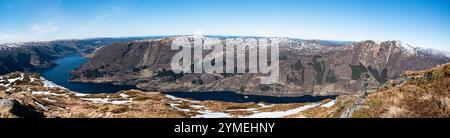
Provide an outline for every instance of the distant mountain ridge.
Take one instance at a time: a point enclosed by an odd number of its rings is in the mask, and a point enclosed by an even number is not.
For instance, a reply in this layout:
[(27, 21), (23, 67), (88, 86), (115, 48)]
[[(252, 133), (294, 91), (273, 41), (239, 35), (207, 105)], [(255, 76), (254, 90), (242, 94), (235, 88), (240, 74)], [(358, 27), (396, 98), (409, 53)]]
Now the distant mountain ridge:
[[(325, 41), (282, 38), (280, 48), (280, 78), (278, 84), (268, 85), (260, 85), (258, 82), (260, 75), (256, 74), (174, 74), (170, 68), (170, 62), (173, 56), (177, 51), (170, 50), (171, 41), (178, 37), (191, 37), (189, 36), (174, 36), (164, 38), (116, 43), (104, 47), (98, 50), (91, 60), (72, 73), (76, 76), (73, 81), (90, 82), (110, 82), (118, 84), (130, 84), (146, 90), (167, 91), (233, 91), (239, 93), (260, 95), (283, 96), (322, 95), (336, 95), (357, 93), (364, 89), (375, 87), (396, 76), (408, 70), (420, 70), (436, 66), (450, 61), (448, 55), (443, 52), (412, 47), (399, 41), (387, 41), (379, 43), (370, 40), (350, 43), (332, 43)], [(207, 37), (220, 40), (224, 38)]]

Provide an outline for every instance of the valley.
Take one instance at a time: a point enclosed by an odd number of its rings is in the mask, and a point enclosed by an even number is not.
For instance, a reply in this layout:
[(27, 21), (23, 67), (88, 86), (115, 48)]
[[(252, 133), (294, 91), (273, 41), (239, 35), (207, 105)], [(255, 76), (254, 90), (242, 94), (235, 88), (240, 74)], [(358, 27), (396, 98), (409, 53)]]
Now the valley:
[[(370, 41), (340, 43), (306, 40), (285, 39), (280, 52), (281, 81), (274, 85), (256, 85), (259, 74), (174, 74), (169, 67), (171, 57), (175, 52), (167, 48), (174, 37), (189, 37), (188, 35), (134, 40), (120, 40), (91, 45), (75, 50), (55, 52), (51, 56), (33, 55), (37, 52), (19, 51), (27, 52), (49, 65), (44, 67), (32, 66), (22, 66), (14, 72), (0, 76), (0, 117), (21, 117), (32, 118), (36, 117), (59, 118), (299, 118), (308, 117), (317, 118), (378, 117), (449, 117), (448, 85), (449, 79), (448, 67), (449, 57), (445, 52), (415, 48), (400, 42), (392, 41), (377, 43)], [(61, 46), (29, 46), (33, 49), (49, 48), (56, 49)], [(5, 48), (0, 51), (12, 55), (16, 55), (13, 49)], [(420, 103), (434, 114), (428, 114), (421, 110)], [(28, 63), (33, 61), (25, 60), (15, 60)]]

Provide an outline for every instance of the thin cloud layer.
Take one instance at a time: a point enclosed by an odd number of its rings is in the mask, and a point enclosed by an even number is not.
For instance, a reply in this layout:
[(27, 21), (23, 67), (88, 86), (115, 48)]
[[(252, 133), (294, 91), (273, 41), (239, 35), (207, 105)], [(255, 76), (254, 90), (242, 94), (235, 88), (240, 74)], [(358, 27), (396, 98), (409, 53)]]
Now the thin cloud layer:
[(52, 22), (48, 22), (50, 23), (45, 23), (43, 24), (39, 23), (31, 25), (31, 32), (38, 34), (45, 34), (57, 31), (59, 29), (59, 25), (58, 27), (55, 23)]

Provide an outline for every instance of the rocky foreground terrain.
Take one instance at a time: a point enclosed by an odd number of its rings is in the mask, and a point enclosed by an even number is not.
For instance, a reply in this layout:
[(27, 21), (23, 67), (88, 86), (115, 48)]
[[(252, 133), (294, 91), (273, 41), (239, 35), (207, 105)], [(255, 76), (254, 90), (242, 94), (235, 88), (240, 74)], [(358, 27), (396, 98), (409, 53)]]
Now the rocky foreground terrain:
[[(286, 38), (281, 38), (280, 47), (280, 78), (276, 84), (266, 85), (260, 85), (261, 74), (251, 74), (247, 73), (241, 74), (177, 74), (172, 71), (170, 65), (172, 59), (177, 52), (169, 49), (173, 40), (179, 37), (186, 37), (191, 40), (193, 36), (175, 36), (165, 38), (134, 41), (112, 44), (99, 49), (93, 57), (86, 63), (73, 72), (75, 78), (71, 81), (84, 82), (107, 82), (121, 84), (135, 85), (139, 88), (150, 91), (231, 91), (239, 93), (257, 95), (284, 96), (358, 94), (367, 89), (376, 87), (390, 79), (394, 79), (404, 72), (410, 70), (420, 70), (430, 68), (442, 64), (450, 62), (449, 53), (413, 47), (398, 41), (376, 42), (372, 41), (350, 42), (341, 43), (313, 40), (301, 40)], [(201, 39), (206, 43), (216, 40), (225, 41), (220, 38), (205, 37)], [(206, 55), (211, 51), (204, 51)], [(248, 38), (242, 37), (243, 41)]]
[(342, 95), (334, 99), (327, 99), (322, 101), (311, 103), (272, 104), (268, 103), (235, 103), (215, 101), (201, 101), (179, 98), (157, 92), (145, 92), (137, 90), (122, 91), (114, 94), (81, 94), (70, 91), (42, 78), (38, 74), (15, 72), (0, 77), (0, 118), (13, 118), (17, 117), (36, 118), (44, 117), (51, 118), (147, 118), (207, 118), (246, 117), (261, 118), (286, 117), (290, 118), (305, 117), (322, 117), (326, 118), (351, 117), (384, 117), (388, 118), (395, 117), (450, 117), (450, 64), (445, 64), (435, 68), (414, 72), (410, 71), (403, 74), (397, 79), (388, 81), (375, 89), (369, 89), (358, 95)]
[(118, 118), (194, 118), (237, 117), (281, 117), (295, 113), (307, 107), (320, 106), (320, 102), (316, 103), (312, 106), (307, 103), (278, 104), (260, 103), (232, 103), (216, 101), (198, 101), (179, 98), (157, 92), (146, 92), (135, 90), (122, 91), (114, 94), (82, 94), (73, 92), (54, 84), (35, 74), (16, 72), (0, 77), (0, 118), (20, 117), (35, 118), (41, 117), (56, 118)]
[(411, 71), (404, 73), (397, 79), (391, 80), (374, 90), (367, 90), (363, 93), (357, 96), (339, 96), (335, 105), (330, 108), (326, 108), (318, 107), (305, 110), (295, 115), (287, 116), (290, 117), (330, 117), (353, 118), (422, 118), (426, 117), (435, 118), (446, 118), (450, 117), (450, 64), (445, 64), (435, 68), (413, 72)]

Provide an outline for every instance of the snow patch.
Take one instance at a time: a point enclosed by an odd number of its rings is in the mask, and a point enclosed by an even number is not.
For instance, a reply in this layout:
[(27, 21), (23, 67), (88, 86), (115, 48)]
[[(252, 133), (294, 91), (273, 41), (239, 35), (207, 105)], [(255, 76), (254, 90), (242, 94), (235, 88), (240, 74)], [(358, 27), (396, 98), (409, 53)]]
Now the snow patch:
[(403, 48), (406, 52), (407, 53), (412, 55), (416, 54), (416, 48), (408, 44), (401, 41), (395, 41), (395, 46), (397, 46)]
[(108, 103), (109, 98), (81, 98), (82, 100), (89, 101), (95, 103)]
[(274, 106), (272, 104), (268, 104), (258, 103), (257, 105), (261, 106), (259, 107), (261, 108), (265, 108)]
[(191, 105), (190, 107), (198, 109), (206, 107), (203, 105)]
[(170, 99), (175, 100), (179, 100), (182, 99), (171, 95), (166, 94), (165, 96)]
[(124, 98), (128, 98), (129, 96), (129, 95), (122, 93), (119, 94), (119, 95)]
[(52, 102), (56, 102), (56, 100), (52, 100), (48, 98), (40, 98), (43, 100)]
[(10, 78), (6, 80), (10, 83), (8, 84), (2, 86), (7, 86), (11, 85), (11, 82), (12, 83), (19, 80), (23, 80), (24, 76), (24, 74), (22, 73), (20, 73), (20, 77), (14, 78)]
[(16, 89), (12, 87), (8, 87), (5, 91), (9, 92), (14, 90)]
[(168, 104), (173, 108), (177, 110), (187, 112), (192, 111), (189, 109), (183, 109), (176, 106), (179, 106), (181, 104), (172, 103)]
[(44, 83), (44, 87), (51, 88), (59, 88), (67, 90), (69, 89), (66, 88), (56, 84), (53, 82), (46, 79), (42, 77), (41, 78), (42, 82)]
[(52, 93), (48, 91), (32, 91), (32, 94), (35, 95), (47, 95), (60, 96), (69, 97), (65, 94), (60, 94)]
[[(5, 76), (0, 77), (0, 86), (6, 87), (10, 87), (11, 86), (13, 82), (20, 80), (21, 82), (24, 78), (24, 73), (20, 73), (20, 76), (15, 78), (11, 78), (4, 80), (5, 78)], [(32, 80), (35, 78), (30, 78), (30, 80)]]
[(87, 96), (91, 94), (78, 93), (75, 93), (74, 91), (74, 95), (78, 97)]
[(130, 103), (132, 100), (131, 99), (129, 100), (116, 101), (112, 101), (109, 103), (113, 104), (117, 104), (115, 105), (122, 104)]
[(32, 102), (34, 103), (40, 107), (44, 109), (46, 108), (46, 106), (38, 102), (34, 101)]
[(12, 82), (11, 83), (16, 81), (19, 80), (23, 80), (24, 78), (24, 74), (22, 73), (20, 73), (20, 77), (14, 78), (12, 78), (8, 79), (8, 82)]
[(253, 114), (253, 115), (245, 116), (242, 118), (279, 118), (290, 115), (295, 114), (299, 112), (303, 111), (307, 109), (315, 107), (321, 104), (317, 103), (314, 103), (309, 105), (304, 106), (289, 110), (285, 111), (267, 112), (261, 112)]
[(192, 118), (228, 118), (232, 117), (228, 114), (223, 112), (217, 112), (209, 110), (203, 110), (205, 111), (200, 111), (198, 112), (202, 114), (200, 115), (195, 116)]
[(335, 104), (336, 100), (333, 100), (329, 102), (322, 105), (320, 106), (323, 107), (328, 108), (333, 106)]
[(109, 98), (109, 97), (105, 98), (81, 98), (82, 100), (89, 101), (95, 103), (113, 104), (117, 105), (122, 104), (131, 103), (133, 99), (131, 98), (127, 100), (114, 100), (110, 101)]
[(171, 95), (165, 94), (166, 98), (176, 101), (182, 101), (194, 103), (200, 103), (200, 101), (195, 101), (182, 98), (179, 98)]

